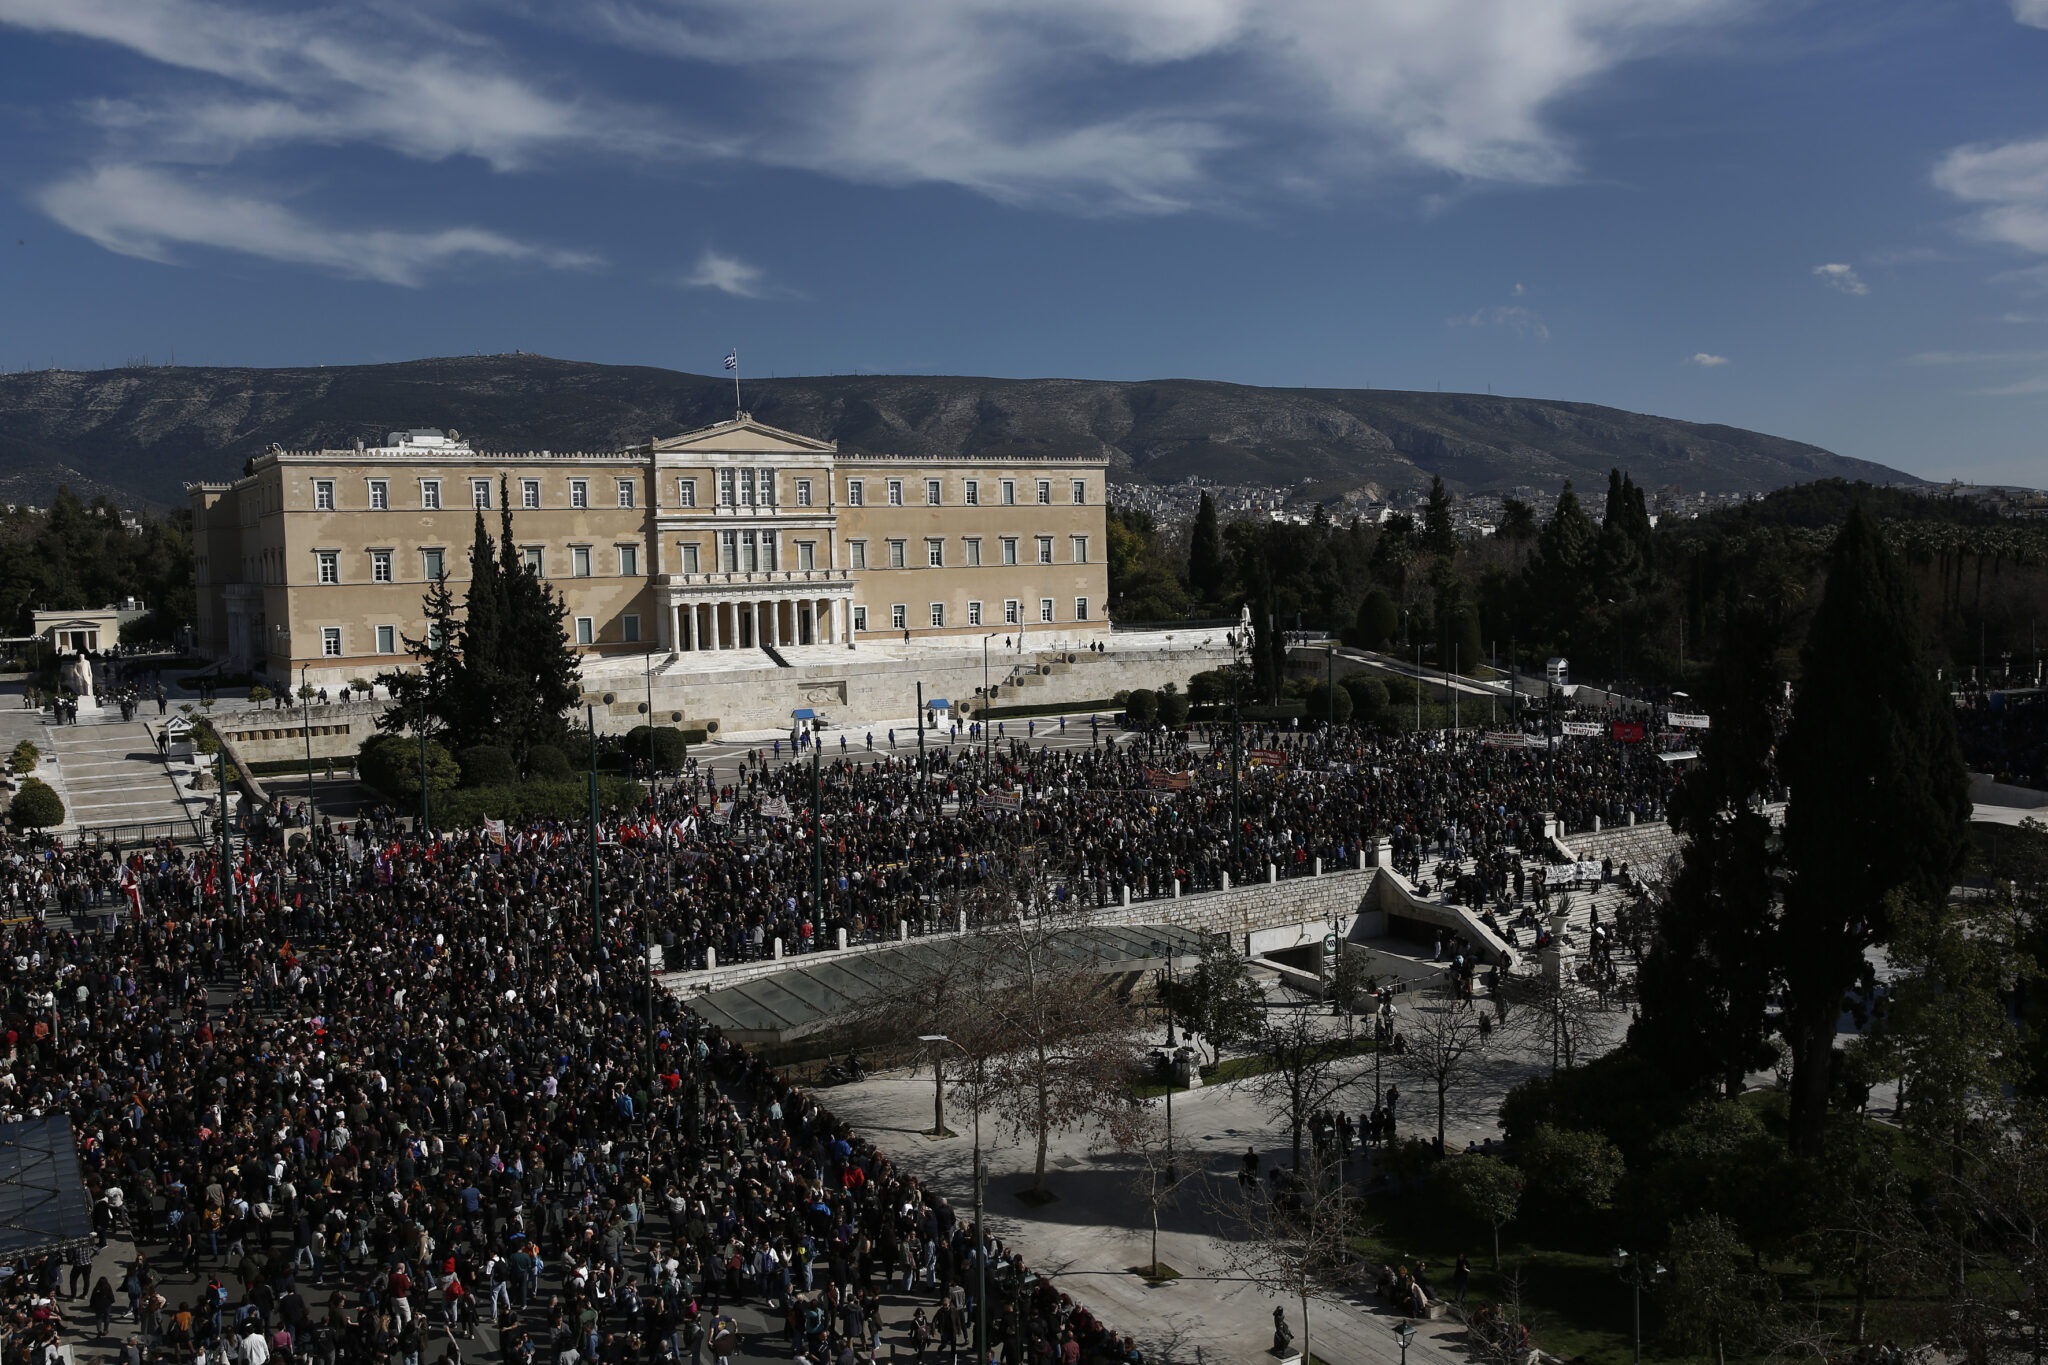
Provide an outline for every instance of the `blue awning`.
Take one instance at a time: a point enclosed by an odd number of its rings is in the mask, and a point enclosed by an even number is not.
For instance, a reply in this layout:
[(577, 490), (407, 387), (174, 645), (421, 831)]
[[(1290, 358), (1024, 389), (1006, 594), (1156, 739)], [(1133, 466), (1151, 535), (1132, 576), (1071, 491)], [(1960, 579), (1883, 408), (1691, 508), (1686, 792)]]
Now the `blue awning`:
[(794, 720), (807, 720), (815, 718), (817, 713), (813, 708), (795, 708), (791, 713)]
[(926, 704), (929, 709), (942, 710), (949, 709), (951, 704), (949, 700), (945, 699), (934, 699), (928, 701)]

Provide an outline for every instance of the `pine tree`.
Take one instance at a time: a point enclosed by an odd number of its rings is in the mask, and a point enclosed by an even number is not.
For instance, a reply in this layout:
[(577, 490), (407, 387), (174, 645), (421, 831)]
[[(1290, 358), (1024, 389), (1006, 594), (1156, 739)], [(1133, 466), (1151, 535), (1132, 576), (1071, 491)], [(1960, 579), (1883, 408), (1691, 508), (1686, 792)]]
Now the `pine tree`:
[(1776, 856), (1769, 819), (1758, 809), (1772, 782), (1771, 755), (1775, 741), (1773, 656), (1781, 633), (1775, 617), (1753, 610), (1736, 621), (1708, 684), (1707, 710), (1712, 722), (1701, 744), (1702, 760), (1671, 798), (1671, 824), (1682, 840), (1681, 863), (1658, 914), (1652, 944), (1639, 972), (1641, 1012), (1629, 1035), (1629, 1045), (1683, 1091), (1739, 1096), (1745, 1076), (1769, 1062), (1766, 1015), (1774, 968)]
[(1429, 553), (1449, 558), (1454, 557), (1458, 549), (1458, 541), (1452, 518), (1451, 501), (1440, 476), (1433, 476), (1425, 510), (1423, 538), (1423, 547)]
[(1227, 565), (1217, 511), (1212, 497), (1206, 490), (1201, 496), (1191, 536), (1189, 558), (1189, 583), (1192, 594), (1201, 603), (1207, 605), (1221, 603), (1225, 596)]
[(1781, 752), (1781, 766), (1792, 791), (1783, 840), (1789, 880), (1783, 917), (1784, 1031), (1793, 1054), (1792, 1133), (1795, 1150), (1816, 1156), (1823, 1146), (1838, 1020), (1847, 995), (1867, 975), (1866, 951), (1892, 938), (1894, 896), (1926, 910), (1942, 906), (1962, 858), (1971, 806), (1951, 706), (1920, 643), (1906, 572), (1860, 504), (1853, 509), (1832, 547), (1826, 588), (1801, 653), (1802, 674)]
[(1533, 604), (1559, 645), (1567, 645), (1573, 627), (1584, 621), (1595, 597), (1593, 571), (1599, 535), (1576, 495), (1569, 480), (1563, 486), (1552, 515), (1538, 538), (1537, 552), (1529, 565)]

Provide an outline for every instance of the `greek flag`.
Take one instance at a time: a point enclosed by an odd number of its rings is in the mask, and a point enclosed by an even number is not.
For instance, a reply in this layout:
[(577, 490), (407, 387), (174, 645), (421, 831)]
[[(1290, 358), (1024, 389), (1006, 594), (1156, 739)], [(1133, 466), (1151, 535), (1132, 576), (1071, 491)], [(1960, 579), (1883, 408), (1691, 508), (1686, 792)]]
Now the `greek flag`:
[(734, 350), (728, 353), (724, 360), (724, 368), (728, 371), (736, 371), (738, 366), (737, 352)]

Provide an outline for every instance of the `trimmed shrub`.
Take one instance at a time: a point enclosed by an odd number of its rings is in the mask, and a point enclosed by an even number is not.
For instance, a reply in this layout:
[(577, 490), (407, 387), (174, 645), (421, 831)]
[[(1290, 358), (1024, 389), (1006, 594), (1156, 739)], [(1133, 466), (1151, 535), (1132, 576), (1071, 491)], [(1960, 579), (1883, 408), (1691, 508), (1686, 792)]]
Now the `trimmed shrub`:
[(681, 769), (687, 756), (690, 741), (684, 731), (668, 726), (651, 727), (643, 725), (634, 727), (625, 737), (625, 751), (636, 762), (645, 761), (648, 755), (651, 735), (655, 770), (662, 772), (675, 772)]
[(45, 829), (63, 823), (65, 816), (64, 806), (58, 794), (47, 784), (38, 779), (28, 778), (21, 785), (8, 809), (8, 814), (13, 823), (24, 829)]
[(1317, 682), (1307, 694), (1307, 718), (1316, 723), (1333, 722), (1339, 725), (1347, 722), (1353, 714), (1353, 702), (1350, 692), (1342, 686), (1333, 688), (1326, 682)]
[[(370, 737), (358, 753), (358, 771), (362, 780), (391, 799), (409, 804), (417, 802), (420, 794), (421, 747), (415, 737), (385, 734)], [(425, 745), (428, 789), (436, 805), (459, 784), (461, 767), (441, 744), (430, 742)]]
[(1187, 725), (1191, 708), (1189, 697), (1176, 691), (1167, 691), (1160, 696), (1158, 704), (1158, 717), (1160, 722), (1171, 729), (1177, 729)]
[(1131, 691), (1125, 703), (1125, 709), (1131, 723), (1135, 726), (1149, 726), (1159, 718), (1159, 696), (1154, 690), (1141, 688)]
[(574, 770), (565, 752), (554, 744), (535, 744), (528, 750), (526, 768), (527, 777), (537, 782), (561, 782), (570, 778)]
[(1390, 704), (1389, 690), (1385, 682), (1376, 677), (1362, 674), (1355, 674), (1342, 680), (1340, 685), (1351, 697), (1353, 715), (1363, 722), (1371, 723), (1380, 720)]
[[(587, 816), (590, 801), (586, 777), (552, 782), (528, 781), (507, 786), (463, 788), (433, 802), (433, 824), (444, 829), (474, 827), (489, 817), (517, 824), (535, 819), (580, 820)], [(646, 791), (641, 784), (613, 777), (599, 776), (599, 805), (606, 810), (633, 810), (645, 799)]]
[(464, 788), (496, 787), (517, 784), (518, 769), (509, 750), (497, 745), (477, 745), (465, 749), (457, 756)]
[(11, 754), (10, 765), (13, 772), (18, 775), (26, 774), (34, 771), (41, 757), (39, 748), (30, 740), (24, 739), (17, 744)]

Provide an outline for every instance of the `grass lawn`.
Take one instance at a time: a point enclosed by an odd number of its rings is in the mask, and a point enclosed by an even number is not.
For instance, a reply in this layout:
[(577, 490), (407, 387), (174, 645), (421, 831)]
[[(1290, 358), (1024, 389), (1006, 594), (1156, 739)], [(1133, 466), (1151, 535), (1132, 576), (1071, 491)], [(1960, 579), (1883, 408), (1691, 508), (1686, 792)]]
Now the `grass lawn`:
[[(1276, 1069), (1270, 1057), (1257, 1054), (1225, 1057), (1214, 1065), (1202, 1065), (1199, 1069), (1204, 1085), (1217, 1085), (1266, 1074)], [(1342, 1057), (1369, 1055), (1373, 1050), (1372, 1040), (1364, 1035), (1344, 1040), (1335, 1055)], [(1168, 1087), (1164, 1082), (1147, 1080), (1131, 1086), (1132, 1097), (1140, 1099), (1160, 1098), (1166, 1094)], [(1176, 1093), (1185, 1093), (1192, 1087), (1172, 1086)]]

